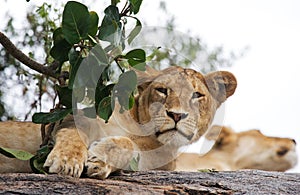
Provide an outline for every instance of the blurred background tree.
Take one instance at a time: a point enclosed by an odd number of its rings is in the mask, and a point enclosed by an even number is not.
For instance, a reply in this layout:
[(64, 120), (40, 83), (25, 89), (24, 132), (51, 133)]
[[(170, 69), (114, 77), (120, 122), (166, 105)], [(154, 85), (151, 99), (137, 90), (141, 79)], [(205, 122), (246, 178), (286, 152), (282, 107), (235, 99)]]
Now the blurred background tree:
[[(0, 47), (0, 120), (16, 119), (31, 120), (31, 114), (38, 110), (42, 110), (43, 106), (45, 105), (45, 109), (49, 109), (51, 107), (56, 96), (53, 89), (54, 82), (49, 78), (32, 70), (25, 66), (13, 57), (2, 47)], [(2, 30), (19, 49), (35, 60), (45, 64), (52, 60), (49, 53), (52, 45), (52, 33), (59, 23), (61, 16), (60, 9), (53, 8), (57, 6), (55, 3), (51, 4), (44, 3), (41, 5), (27, 10), (26, 18), (24, 18), (22, 30), (16, 30), (14, 25), (15, 21), (14, 17), (8, 14), (4, 20), (7, 21), (6, 28)], [(50, 106), (41, 103), (44, 101), (51, 105)], [(23, 109), (17, 109), (21, 107)]]

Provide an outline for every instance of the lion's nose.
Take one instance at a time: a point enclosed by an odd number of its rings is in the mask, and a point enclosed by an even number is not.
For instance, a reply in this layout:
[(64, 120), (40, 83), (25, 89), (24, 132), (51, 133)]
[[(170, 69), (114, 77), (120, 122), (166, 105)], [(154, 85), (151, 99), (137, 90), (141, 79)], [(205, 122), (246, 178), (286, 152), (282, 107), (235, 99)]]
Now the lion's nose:
[(167, 111), (167, 115), (172, 118), (175, 122), (176, 123), (180, 121), (180, 120), (185, 118), (189, 115), (188, 114), (180, 113), (171, 112)]

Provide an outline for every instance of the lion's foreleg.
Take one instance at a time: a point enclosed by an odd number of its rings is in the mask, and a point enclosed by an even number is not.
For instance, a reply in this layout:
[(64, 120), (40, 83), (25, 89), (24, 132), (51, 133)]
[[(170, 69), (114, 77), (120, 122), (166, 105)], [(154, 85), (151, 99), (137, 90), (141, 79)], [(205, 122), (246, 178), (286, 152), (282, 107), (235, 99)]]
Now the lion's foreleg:
[(75, 177), (80, 177), (84, 167), (85, 161), (86, 163), (88, 153), (87, 148), (87, 140), (86, 135), (81, 132), (75, 128), (64, 128), (59, 130), (55, 136), (55, 144), (53, 149), (48, 156), (44, 166), (48, 168), (50, 173), (56, 173), (65, 175), (69, 175)]

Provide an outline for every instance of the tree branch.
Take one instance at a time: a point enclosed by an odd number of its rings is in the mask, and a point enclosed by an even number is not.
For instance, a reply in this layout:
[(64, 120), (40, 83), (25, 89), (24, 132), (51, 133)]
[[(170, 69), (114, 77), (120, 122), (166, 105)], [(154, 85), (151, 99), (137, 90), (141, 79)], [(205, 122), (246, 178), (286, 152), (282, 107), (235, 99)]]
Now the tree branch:
[(46, 66), (37, 62), (30, 58), (21, 51), (10, 41), (8, 37), (6, 37), (1, 31), (0, 33), (0, 42), (7, 51), (10, 54), (15, 58), (21, 62), (28, 67), (42, 74), (52, 77), (56, 79), (58, 78), (58, 76), (52, 68), (49, 68)]

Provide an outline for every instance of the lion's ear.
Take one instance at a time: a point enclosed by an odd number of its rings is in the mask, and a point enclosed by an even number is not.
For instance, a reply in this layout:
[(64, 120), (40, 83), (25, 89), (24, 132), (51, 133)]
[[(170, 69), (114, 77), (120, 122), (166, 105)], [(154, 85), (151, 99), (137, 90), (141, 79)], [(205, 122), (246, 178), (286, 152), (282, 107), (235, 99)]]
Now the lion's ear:
[(223, 126), (223, 127), (217, 140), (215, 144), (215, 146), (219, 147), (222, 146), (227, 145), (231, 143), (234, 143), (236, 139), (236, 135), (234, 131), (231, 128)]
[(140, 95), (144, 90), (146, 90), (151, 83), (151, 81), (147, 82), (144, 82), (138, 85), (137, 88)]
[(235, 77), (232, 73), (225, 71), (216, 71), (218, 72), (213, 72), (206, 75), (205, 76), (205, 81), (207, 85), (209, 91), (216, 100), (218, 101), (219, 105), (222, 103), (229, 97), (234, 93), (237, 86), (237, 81)]
[(236, 135), (234, 131), (231, 128), (223, 126), (213, 125), (208, 131), (205, 136), (207, 140), (212, 140), (216, 141), (215, 146), (215, 147), (219, 147), (230, 144), (230, 143), (234, 143), (235, 139), (236, 139)]
[(146, 83), (152, 82), (155, 78), (161, 74), (161, 72), (154, 69), (148, 66), (146, 66), (146, 70), (145, 71), (141, 71), (136, 69), (133, 69), (135, 72), (137, 76), (138, 81), (138, 85), (142, 85)]

